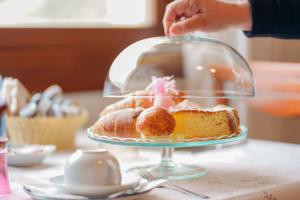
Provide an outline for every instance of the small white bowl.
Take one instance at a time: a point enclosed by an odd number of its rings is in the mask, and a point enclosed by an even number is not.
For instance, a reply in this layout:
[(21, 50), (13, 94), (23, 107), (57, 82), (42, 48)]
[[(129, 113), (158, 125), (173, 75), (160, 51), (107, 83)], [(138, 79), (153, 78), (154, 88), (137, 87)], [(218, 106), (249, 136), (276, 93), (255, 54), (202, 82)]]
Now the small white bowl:
[(56, 146), (54, 145), (19, 145), (21, 146), (16, 146), (9, 148), (7, 156), (8, 165), (18, 167), (29, 167), (41, 164), (46, 157), (56, 151)]
[(121, 176), (119, 164), (116, 158), (110, 153), (105, 149), (98, 149), (96, 150), (78, 150), (69, 157), (65, 165), (64, 172), (64, 183), (69, 186), (86, 186), (84, 187), (93, 186), (106, 186), (121, 185)]

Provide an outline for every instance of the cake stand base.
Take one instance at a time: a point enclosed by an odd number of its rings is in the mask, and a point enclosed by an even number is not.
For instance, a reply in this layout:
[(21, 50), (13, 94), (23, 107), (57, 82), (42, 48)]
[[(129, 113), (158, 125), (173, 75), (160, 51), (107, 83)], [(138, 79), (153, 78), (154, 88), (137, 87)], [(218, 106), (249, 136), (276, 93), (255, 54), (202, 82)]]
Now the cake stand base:
[(156, 179), (167, 179), (171, 180), (180, 179), (186, 179), (204, 176), (207, 172), (206, 168), (205, 168), (195, 165), (178, 164), (173, 162), (172, 157), (172, 153), (173, 155), (174, 148), (170, 148), (168, 147), (162, 149), (161, 161), (160, 164), (156, 165), (147, 166), (135, 167), (128, 170), (129, 171), (134, 173), (139, 174), (139, 170), (143, 169), (147, 171)]

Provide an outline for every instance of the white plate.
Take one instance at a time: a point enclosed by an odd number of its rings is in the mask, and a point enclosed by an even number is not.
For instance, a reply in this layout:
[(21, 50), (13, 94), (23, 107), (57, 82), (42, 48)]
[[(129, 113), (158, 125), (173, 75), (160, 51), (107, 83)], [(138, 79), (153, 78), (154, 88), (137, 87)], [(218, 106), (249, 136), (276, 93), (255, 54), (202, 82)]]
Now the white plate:
[(132, 188), (136, 186), (140, 182), (140, 178), (132, 173), (127, 173), (122, 175), (122, 181), (121, 185), (103, 186), (94, 186), (74, 185), (67, 185), (64, 181), (64, 177), (63, 175), (54, 177), (50, 179), (50, 182), (58, 189), (63, 192), (78, 195), (89, 197), (106, 197), (114, 193), (127, 190)]
[(56, 150), (56, 146), (54, 145), (22, 145), (24, 146), (20, 146), (12, 147), (8, 152), (7, 157), (8, 165), (12, 166), (21, 167), (27, 167), (36, 165), (41, 164), (45, 157), (51, 154)]

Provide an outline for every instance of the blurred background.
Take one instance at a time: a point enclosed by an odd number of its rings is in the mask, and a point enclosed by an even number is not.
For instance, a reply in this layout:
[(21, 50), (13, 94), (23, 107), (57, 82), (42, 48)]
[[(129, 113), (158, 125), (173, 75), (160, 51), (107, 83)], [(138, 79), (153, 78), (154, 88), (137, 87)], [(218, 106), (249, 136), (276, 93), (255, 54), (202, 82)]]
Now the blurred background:
[[(105, 76), (113, 60), (125, 47), (134, 42), (144, 38), (163, 35), (162, 19), (166, 5), (171, 1), (167, 0), (33, 0), (0, 0), (0, 75), (5, 76), (11, 76), (19, 79), (32, 92), (41, 91), (53, 84), (59, 84), (71, 98), (75, 99), (90, 112), (90, 119), (86, 126), (93, 124), (97, 118), (100, 111), (108, 104), (116, 100), (102, 98), (101, 90), (103, 87)], [(238, 107), (243, 123), (249, 126), (250, 137), (255, 138), (300, 143), (300, 99), (298, 94), (300, 90), (300, 41), (294, 40), (283, 40), (267, 38), (247, 39), (240, 30), (228, 30), (223, 32), (211, 34), (195, 33), (218, 39), (236, 48), (248, 61), (253, 71), (260, 96), (252, 100), (238, 100), (227, 102), (222, 102)]]

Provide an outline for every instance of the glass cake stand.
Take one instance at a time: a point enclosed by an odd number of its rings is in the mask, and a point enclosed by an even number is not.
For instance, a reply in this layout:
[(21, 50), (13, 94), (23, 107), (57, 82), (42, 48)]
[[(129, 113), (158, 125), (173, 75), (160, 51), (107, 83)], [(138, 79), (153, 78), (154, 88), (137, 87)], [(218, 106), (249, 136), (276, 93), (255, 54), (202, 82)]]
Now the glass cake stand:
[(160, 163), (156, 165), (135, 167), (128, 170), (134, 172), (140, 169), (144, 169), (150, 172), (155, 178), (172, 179), (186, 179), (203, 176), (207, 173), (207, 169), (203, 167), (195, 165), (191, 165), (179, 163), (175, 163), (173, 160), (173, 156), (174, 148), (192, 147), (196, 147), (214, 145), (220, 144), (231, 143), (243, 140), (247, 137), (248, 129), (247, 127), (242, 125), (240, 128), (241, 130), (240, 134), (235, 134), (228, 136), (224, 136), (213, 138), (202, 138), (170, 140), (154, 140), (139, 138), (126, 138), (110, 137), (94, 133), (90, 127), (88, 130), (88, 136), (93, 140), (105, 143), (116, 145), (122, 145), (127, 146), (161, 148), (161, 158)]
[[(167, 109), (179, 104), (177, 101), (186, 100), (190, 100), (197, 101), (202, 108), (210, 108), (219, 104), (229, 104), (228, 100), (252, 98), (255, 94), (255, 83), (251, 69), (247, 62), (235, 49), (224, 43), (213, 39), (194, 36), (195, 35), (185, 35), (187, 36), (169, 37), (159, 37), (147, 38), (136, 42), (128, 46), (114, 59), (106, 76), (103, 91), (103, 96), (111, 98), (123, 98), (124, 101), (118, 102), (117, 108), (125, 108), (142, 107), (146, 109), (152, 106), (160, 106)], [(203, 139), (161, 140), (117, 138), (94, 134), (91, 128), (88, 131), (90, 138), (97, 141), (111, 144), (141, 147), (156, 147), (162, 149), (161, 161), (158, 165), (140, 167), (147, 169), (153, 175), (158, 178), (179, 179), (184, 179), (202, 176), (206, 173), (206, 169), (199, 166), (174, 163), (172, 159), (174, 148), (187, 147), (195, 147), (222, 144), (243, 140), (247, 135), (247, 128), (242, 125), (240, 134), (234, 134), (230, 136)], [(115, 123), (112, 127), (118, 127)], [(138, 167), (130, 170), (138, 170)]]

